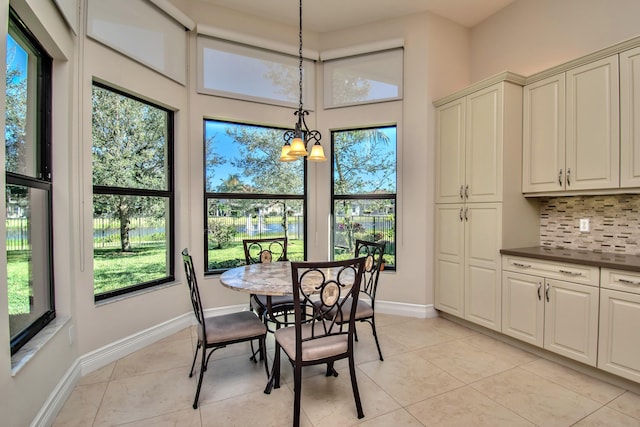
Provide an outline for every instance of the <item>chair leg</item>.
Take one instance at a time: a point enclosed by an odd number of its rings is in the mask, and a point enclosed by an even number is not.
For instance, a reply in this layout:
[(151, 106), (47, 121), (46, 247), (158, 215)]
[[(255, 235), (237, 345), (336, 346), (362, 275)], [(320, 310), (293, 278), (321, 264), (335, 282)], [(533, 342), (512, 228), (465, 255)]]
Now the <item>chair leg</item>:
[(294, 366), (294, 402), (293, 427), (299, 427), (300, 423), (301, 399), (302, 367), (297, 362)]
[(266, 335), (259, 339), (260, 345), (260, 358), (264, 363), (267, 378), (269, 378), (269, 374), (268, 361), (266, 357)]
[(336, 377), (338, 376), (338, 372), (337, 372), (334, 367), (334, 363), (333, 361), (327, 363), (327, 368), (325, 376), (328, 377), (332, 376)]
[(201, 369), (199, 375), (198, 383), (195, 397), (193, 405), (193, 409), (197, 409), (198, 405), (198, 401), (202, 383), (204, 374), (206, 367), (206, 346), (203, 346)]
[(372, 329), (373, 335), (376, 343), (380, 361), (384, 361), (381, 351), (381, 350), (377, 334), (375, 323), (375, 317), (372, 317), (370, 322)]
[(349, 367), (352, 387), (357, 411), (358, 419), (364, 418), (364, 413), (362, 407), (361, 401), (358, 388), (355, 369), (355, 364), (353, 354), (351, 354), (349, 358)]
[(193, 372), (197, 358), (198, 352), (201, 346), (201, 342), (199, 341), (198, 341), (195, 354), (194, 353), (194, 357), (189, 375), (189, 379), (190, 378), (193, 376)]

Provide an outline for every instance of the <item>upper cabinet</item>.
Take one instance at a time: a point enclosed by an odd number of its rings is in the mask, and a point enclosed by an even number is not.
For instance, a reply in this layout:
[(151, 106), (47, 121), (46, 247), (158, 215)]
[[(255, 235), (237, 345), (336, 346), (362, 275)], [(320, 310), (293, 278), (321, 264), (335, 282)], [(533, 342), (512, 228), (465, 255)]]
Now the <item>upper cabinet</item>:
[(602, 50), (527, 78), (523, 91), (523, 147), (522, 192), (529, 196), (621, 193), (631, 188), (640, 189), (640, 38), (636, 38)]
[(619, 187), (619, 103), (618, 56), (614, 55), (535, 82), (525, 86), (523, 98), (523, 193), (528, 193), (609, 189)]
[[(504, 81), (474, 91), (464, 96), (439, 105), (436, 112), (436, 203), (501, 202), (506, 187), (513, 185), (514, 180), (502, 178), (509, 175), (506, 170), (513, 161), (509, 156), (518, 153), (520, 148), (513, 148), (514, 142), (521, 143), (520, 125), (521, 86)], [(505, 149), (505, 139), (509, 140)]]
[(635, 187), (640, 187), (640, 47), (620, 53), (620, 135), (621, 139), (620, 150), (621, 157), (620, 170), (620, 186), (624, 188)]
[(618, 56), (616, 55), (570, 70), (566, 72), (566, 159), (565, 190), (582, 190), (615, 188), (619, 186), (619, 83)]

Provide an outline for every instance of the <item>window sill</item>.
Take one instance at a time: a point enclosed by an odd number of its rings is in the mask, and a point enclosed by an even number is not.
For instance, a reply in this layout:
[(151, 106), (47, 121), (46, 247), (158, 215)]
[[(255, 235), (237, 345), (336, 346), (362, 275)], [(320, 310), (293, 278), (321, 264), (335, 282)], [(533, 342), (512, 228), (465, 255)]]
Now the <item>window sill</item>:
[(110, 304), (115, 303), (128, 299), (142, 295), (154, 292), (178, 285), (182, 282), (177, 281), (173, 281), (157, 285), (152, 287), (139, 290), (127, 293), (121, 295), (106, 299), (94, 302), (96, 307), (98, 307)]
[(15, 354), (11, 358), (11, 364), (12, 376), (14, 376), (33, 358), (38, 351), (46, 345), (48, 341), (70, 321), (71, 317), (57, 317), (52, 321), (39, 332)]

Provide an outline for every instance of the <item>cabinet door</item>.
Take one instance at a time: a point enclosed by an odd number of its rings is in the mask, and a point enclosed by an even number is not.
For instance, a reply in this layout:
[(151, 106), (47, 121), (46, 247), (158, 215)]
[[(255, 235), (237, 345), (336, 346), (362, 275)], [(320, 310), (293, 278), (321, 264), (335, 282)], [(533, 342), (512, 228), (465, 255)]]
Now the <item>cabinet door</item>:
[(606, 289), (601, 289), (599, 354), (598, 359), (598, 368), (631, 380), (640, 383), (640, 341), (638, 337), (637, 325), (640, 325), (640, 295)]
[(499, 252), (501, 237), (501, 203), (468, 203), (465, 207), (465, 288), (464, 292), (465, 302), (465, 319), (497, 331), (501, 331), (501, 256)]
[(527, 193), (564, 190), (565, 154), (565, 73), (530, 84), (524, 87), (523, 100), (523, 168), (522, 193)]
[(503, 82), (467, 96), (466, 107), (466, 156), (465, 175), (466, 179), (465, 190), (468, 202), (491, 202), (502, 201), (502, 136), (503, 116), (502, 112), (503, 102)]
[(592, 366), (596, 366), (597, 352), (599, 291), (598, 287), (577, 284), (551, 279), (546, 279), (545, 290), (545, 315), (544, 348), (570, 358)]
[(436, 203), (458, 203), (463, 202), (465, 174), (464, 166), (465, 162), (465, 102), (463, 98), (438, 107), (436, 114)]
[(620, 54), (620, 122), (621, 142), (620, 187), (640, 187), (640, 47)]
[(505, 271), (502, 280), (502, 333), (539, 347), (543, 347), (544, 311), (544, 301), (543, 297), (544, 287), (544, 278), (531, 275)]
[(566, 190), (574, 190), (614, 188), (619, 187), (619, 86), (618, 55), (590, 63), (566, 72), (566, 174)]
[(435, 307), (440, 310), (464, 318), (464, 225), (463, 221), (464, 209), (462, 204), (437, 204), (435, 222), (436, 226), (435, 235), (436, 262), (435, 267)]

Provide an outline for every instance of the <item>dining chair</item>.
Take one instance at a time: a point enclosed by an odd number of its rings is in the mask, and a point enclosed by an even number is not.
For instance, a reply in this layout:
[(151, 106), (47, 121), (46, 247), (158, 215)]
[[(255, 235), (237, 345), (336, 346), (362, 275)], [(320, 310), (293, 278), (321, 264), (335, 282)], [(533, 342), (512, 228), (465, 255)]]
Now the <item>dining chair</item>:
[[(355, 257), (365, 257), (366, 259), (360, 291), (355, 312), (355, 321), (370, 323), (376, 344), (380, 361), (384, 361), (381, 351), (376, 328), (375, 319), (375, 302), (378, 283), (380, 272), (384, 267), (384, 259), (383, 259), (386, 243), (380, 243), (361, 240), (356, 240), (355, 253)], [(354, 337), (357, 342), (358, 339), (356, 330), (354, 330)], [(347, 304), (344, 309), (348, 312), (350, 308)]]
[[(365, 263), (365, 257), (340, 261), (304, 262), (291, 262), (295, 326), (282, 327), (275, 331), (276, 348), (272, 373), (273, 387), (277, 389), (280, 385), (280, 371), (281, 349), (287, 356), (293, 367), (294, 375), (294, 400), (293, 427), (299, 426), (301, 405), (302, 367), (327, 363), (327, 375), (333, 371), (333, 363), (338, 360), (348, 359), (351, 382), (358, 418), (364, 418), (356, 377), (353, 342), (355, 312), (356, 304), (351, 304), (351, 312), (348, 321), (343, 316), (345, 304), (357, 297), (359, 292)], [(269, 388), (265, 393), (271, 393)]]
[[(268, 378), (269, 374), (268, 365), (264, 354), (266, 346), (266, 326), (252, 311), (244, 311), (214, 316), (205, 316), (196, 277), (192, 258), (185, 247), (182, 253), (184, 268), (191, 301), (195, 316), (198, 323), (197, 332), (197, 345), (189, 377), (192, 377), (199, 350), (202, 348), (201, 366), (193, 408), (197, 409), (199, 396), (204, 375), (213, 352), (232, 344), (249, 341), (258, 340), (261, 360), (264, 360), (265, 368)], [(251, 359), (256, 362), (254, 353)]]
[[(269, 238), (243, 239), (243, 245), (246, 265), (252, 264), (287, 260), (287, 253), (288, 239), (284, 237)], [(280, 314), (286, 314), (293, 309), (293, 300), (291, 296), (279, 296), (271, 297), (271, 309), (268, 311), (268, 296), (256, 294), (250, 294), (250, 308), (257, 313), (259, 317), (263, 318), (266, 324), (270, 316), (274, 316)]]

